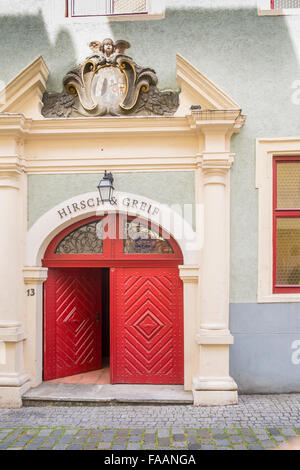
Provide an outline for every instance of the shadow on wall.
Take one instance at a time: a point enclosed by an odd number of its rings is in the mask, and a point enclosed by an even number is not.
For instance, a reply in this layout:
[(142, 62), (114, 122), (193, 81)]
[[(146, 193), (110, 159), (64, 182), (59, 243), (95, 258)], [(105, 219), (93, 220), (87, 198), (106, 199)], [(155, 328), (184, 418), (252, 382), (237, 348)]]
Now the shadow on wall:
[[(242, 105), (244, 112), (248, 113), (255, 112), (256, 118), (262, 119), (266, 128), (277, 127), (277, 118), (282, 119), (279, 115), (284, 107), (290, 104), (291, 120), (299, 116), (299, 108), (291, 103), (291, 96), (294, 91), (291, 87), (294, 80), (300, 79), (300, 69), (287, 26), (285, 17), (259, 17), (256, 9), (214, 9), (189, 8), (185, 9), (166, 9), (166, 19), (160, 21), (128, 22), (111, 22), (112, 35), (115, 39), (124, 38), (133, 44), (128, 53), (141, 65), (153, 67), (159, 76), (159, 88), (176, 87), (176, 53), (180, 53), (196, 67), (218, 85), (235, 100)], [(260, 127), (255, 123), (247, 122), (247, 126)], [(271, 116), (266, 116), (266, 112), (274, 110)]]
[(14, 15), (0, 16), (0, 56), (1, 66), (0, 79), (6, 83), (16, 76), (21, 70), (32, 62), (37, 56), (42, 55), (50, 71), (49, 79), (47, 86), (49, 91), (62, 91), (62, 79), (66, 72), (72, 68), (76, 63), (76, 56), (74, 47), (71, 36), (67, 30), (61, 29), (56, 38), (55, 44), (51, 44), (42, 15), (40, 12), (38, 15)]

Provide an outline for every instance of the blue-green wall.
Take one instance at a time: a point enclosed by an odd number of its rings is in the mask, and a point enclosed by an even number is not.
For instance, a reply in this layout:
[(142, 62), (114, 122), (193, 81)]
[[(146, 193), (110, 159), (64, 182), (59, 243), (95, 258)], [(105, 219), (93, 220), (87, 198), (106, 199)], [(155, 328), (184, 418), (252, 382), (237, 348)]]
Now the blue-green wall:
[[(193, 211), (195, 196), (194, 171), (163, 171), (161, 172), (118, 173), (114, 173), (114, 186), (119, 191), (146, 197), (158, 202), (169, 206), (174, 205), (174, 209), (181, 213), (184, 217), (189, 217), (188, 211), (185, 212), (184, 205), (192, 205), (191, 216), (187, 221), (193, 226)], [(29, 175), (28, 180), (28, 229), (42, 215), (56, 205), (74, 196), (90, 192), (97, 191), (97, 186), (104, 173), (99, 174), (71, 174), (49, 175)]]
[(26, 2), (16, 1), (14, 10), (9, 1), (3, 1), (0, 11), (0, 79), (8, 81), (39, 54), (43, 56), (51, 71), (48, 85), (50, 90), (60, 90), (62, 77), (68, 69), (89, 54), (87, 43), (91, 40), (111, 36), (115, 39), (122, 38), (129, 40), (133, 47), (128, 51), (137, 62), (155, 68), (162, 88), (176, 88), (176, 53), (180, 53), (237, 101), (248, 116), (246, 124), (241, 133), (233, 138), (232, 147), (237, 156), (232, 172), (231, 183), (231, 303), (256, 302), (257, 280), (257, 194), (255, 187), (255, 138), (262, 136), (290, 136), (299, 134), (300, 106), (292, 103), (292, 82), (300, 78), (299, 62), (300, 54), (300, 43), (295, 41), (300, 27), (300, 17), (277, 17), (257, 16), (256, 0), (236, 1), (225, 0), (209, 1), (166, 1), (166, 19), (155, 21), (145, 21), (107, 22), (103, 19), (88, 23), (57, 21), (57, 16), (50, 12), (48, 0)]

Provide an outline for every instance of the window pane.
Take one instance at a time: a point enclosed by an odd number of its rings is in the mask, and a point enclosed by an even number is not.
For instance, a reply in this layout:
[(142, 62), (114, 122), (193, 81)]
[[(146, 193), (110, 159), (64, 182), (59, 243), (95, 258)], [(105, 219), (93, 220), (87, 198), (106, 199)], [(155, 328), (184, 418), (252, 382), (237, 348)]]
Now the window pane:
[(300, 162), (291, 163), (277, 163), (277, 208), (281, 209), (294, 208), (300, 208)]
[(300, 285), (300, 218), (277, 218), (277, 285)]
[(89, 16), (98, 15), (106, 15), (106, 0), (73, 0), (72, 3), (72, 16), (86, 16), (91, 15)]
[(166, 254), (173, 253), (173, 249), (167, 240), (166, 240), (155, 231), (148, 228), (148, 226), (135, 221), (125, 222), (124, 229), (125, 237), (123, 243), (124, 253), (129, 254)]
[(114, 0), (113, 4), (114, 6), (113, 12), (114, 14), (135, 13), (147, 12), (147, 7), (146, 0)]
[(300, 0), (274, 0), (274, 9), (278, 9), (295, 8), (300, 8)]
[(103, 253), (103, 226), (102, 221), (95, 221), (88, 224), (82, 226), (76, 229), (65, 237), (58, 245), (55, 250), (55, 254), (88, 254)]

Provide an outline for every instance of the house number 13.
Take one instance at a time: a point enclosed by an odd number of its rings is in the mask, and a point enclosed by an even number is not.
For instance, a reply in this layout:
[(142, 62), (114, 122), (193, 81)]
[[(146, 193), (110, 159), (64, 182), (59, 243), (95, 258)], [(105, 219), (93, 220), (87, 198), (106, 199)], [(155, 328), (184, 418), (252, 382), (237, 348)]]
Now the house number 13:
[(35, 289), (28, 289), (27, 292), (27, 296), (34, 296), (35, 294)]

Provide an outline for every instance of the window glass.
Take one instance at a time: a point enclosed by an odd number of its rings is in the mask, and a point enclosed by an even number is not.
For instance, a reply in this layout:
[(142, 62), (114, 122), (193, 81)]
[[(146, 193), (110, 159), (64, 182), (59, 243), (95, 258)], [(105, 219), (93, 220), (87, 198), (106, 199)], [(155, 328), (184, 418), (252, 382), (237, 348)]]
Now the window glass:
[(94, 16), (99, 15), (105, 15), (107, 14), (106, 5), (106, 1), (100, 0), (83, 0), (85, 1), (77, 0), (72, 0), (72, 16), (81, 16), (90, 15)]
[(277, 163), (277, 208), (281, 209), (296, 208), (300, 208), (300, 166), (299, 162), (289, 162), (285, 163)]
[(277, 218), (277, 265), (276, 274), (277, 285), (300, 285), (300, 218), (285, 218)]
[(300, 8), (300, 0), (271, 0), (271, 8), (277, 10), (291, 8)]

